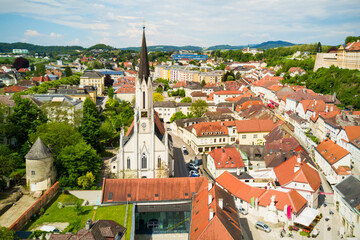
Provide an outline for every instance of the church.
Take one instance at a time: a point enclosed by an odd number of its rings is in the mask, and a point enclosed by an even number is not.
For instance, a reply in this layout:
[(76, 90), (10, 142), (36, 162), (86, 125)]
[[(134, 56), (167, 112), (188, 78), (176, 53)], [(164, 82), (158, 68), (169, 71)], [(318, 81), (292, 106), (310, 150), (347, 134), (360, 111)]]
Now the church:
[(120, 145), (118, 154), (111, 164), (112, 172), (119, 178), (165, 178), (173, 175), (172, 141), (158, 115), (153, 106), (153, 92), (152, 79), (150, 73), (145, 35), (145, 26), (143, 32), (142, 43), (140, 55), (140, 62), (138, 76), (135, 81), (135, 95), (134, 120), (125, 135), (123, 130), (120, 135)]

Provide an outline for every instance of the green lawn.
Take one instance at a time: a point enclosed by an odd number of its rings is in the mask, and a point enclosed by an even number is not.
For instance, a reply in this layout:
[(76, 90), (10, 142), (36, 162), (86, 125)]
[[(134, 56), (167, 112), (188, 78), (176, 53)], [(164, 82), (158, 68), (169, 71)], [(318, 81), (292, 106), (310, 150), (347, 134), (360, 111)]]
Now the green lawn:
[(99, 207), (96, 211), (95, 221), (96, 220), (101, 219), (112, 220), (118, 223), (127, 228), (126, 235), (126, 239), (130, 239), (131, 230), (132, 210), (133, 206), (132, 204), (128, 206), (127, 220), (125, 225), (124, 225), (126, 209), (126, 205), (114, 206)]
[[(107, 220), (113, 220), (120, 224), (124, 226), (125, 215), (126, 211), (126, 205), (115, 206), (99, 207), (95, 210), (93, 206), (88, 206), (84, 207), (84, 214), (79, 215), (75, 212), (74, 207), (65, 207), (61, 209), (57, 207), (58, 202), (75, 202), (81, 200), (70, 194), (58, 194), (47, 206), (44, 214), (35, 220), (26, 225), (23, 230), (30, 230), (41, 225), (46, 222), (50, 223), (53, 222), (68, 222), (69, 226), (63, 232), (71, 231), (72, 232), (76, 232), (85, 226), (87, 219), (91, 219), (96, 220), (100, 219)], [(132, 209), (132, 205), (129, 205), (128, 210), (128, 215), (126, 223), (127, 232), (126, 235), (126, 239), (130, 239), (131, 227)]]

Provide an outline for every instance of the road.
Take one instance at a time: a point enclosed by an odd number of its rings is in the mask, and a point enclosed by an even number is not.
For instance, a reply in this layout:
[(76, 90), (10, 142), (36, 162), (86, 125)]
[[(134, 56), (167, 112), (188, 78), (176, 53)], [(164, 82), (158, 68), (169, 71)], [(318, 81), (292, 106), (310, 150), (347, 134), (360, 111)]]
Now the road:
[(174, 158), (174, 177), (187, 177), (188, 175), (188, 170), (184, 160), (183, 154), (181, 148), (177, 147), (174, 146), (173, 150)]

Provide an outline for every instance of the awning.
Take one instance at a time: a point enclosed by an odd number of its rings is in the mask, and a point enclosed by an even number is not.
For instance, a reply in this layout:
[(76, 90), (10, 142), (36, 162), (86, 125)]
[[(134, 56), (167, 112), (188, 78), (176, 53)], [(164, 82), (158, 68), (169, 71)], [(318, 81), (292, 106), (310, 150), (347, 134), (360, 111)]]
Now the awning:
[(308, 227), (320, 213), (319, 210), (311, 208), (305, 208), (300, 214), (300, 215), (295, 218), (294, 223), (302, 225)]

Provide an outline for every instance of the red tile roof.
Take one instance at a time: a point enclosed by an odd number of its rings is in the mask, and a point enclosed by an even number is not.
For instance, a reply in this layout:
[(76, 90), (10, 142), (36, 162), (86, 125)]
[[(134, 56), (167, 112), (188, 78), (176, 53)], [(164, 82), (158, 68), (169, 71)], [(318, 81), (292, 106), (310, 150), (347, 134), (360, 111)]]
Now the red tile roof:
[(178, 81), (173, 87), (173, 88), (177, 88), (186, 87), (186, 82), (184, 81)]
[(39, 77), (34, 77), (30, 80), (33, 80), (39, 82), (47, 82), (51, 81), (49, 77), (50, 76), (41, 76)]
[[(241, 232), (240, 223), (235, 203), (233, 197), (228, 193), (215, 184), (209, 191), (207, 187), (201, 189), (193, 198), (192, 213), (190, 232), (190, 240), (211, 240), (220, 239), (224, 240), (241, 239)], [(213, 211), (213, 217), (210, 221), (209, 217), (211, 208)], [(219, 205), (219, 199), (222, 199), (223, 203), (223, 209)], [(210, 205), (209, 203), (209, 194), (213, 195)]]
[(5, 93), (15, 93), (23, 91), (29, 88), (25, 87), (19, 86), (17, 85), (15, 85), (13, 86), (5, 87), (4, 90)]
[(360, 51), (360, 42), (358, 41), (356, 42), (351, 42), (346, 45), (345, 49), (349, 51)]
[[(306, 163), (302, 160), (300, 160), (300, 165), (298, 162), (298, 156), (293, 156), (278, 166), (274, 168), (274, 172), (281, 186), (285, 186), (291, 182), (308, 183), (314, 192), (320, 187), (321, 181), (318, 171)], [(298, 169), (295, 173), (295, 168), (296, 166)]]
[(334, 164), (349, 154), (351, 154), (346, 150), (329, 139), (326, 139), (320, 143), (316, 148), (317, 151), (332, 165)]
[[(104, 179), (101, 199), (101, 203), (125, 202), (129, 201), (134, 202), (167, 201), (180, 200), (191, 200), (192, 194), (198, 192), (199, 190), (208, 186), (207, 178), (201, 177), (196, 178), (186, 177), (184, 178), (166, 178), (144, 179)], [(176, 191), (169, 191), (169, 189), (176, 189)]]
[(232, 91), (222, 90), (224, 91), (218, 91), (213, 93), (216, 95), (240, 95), (244, 93), (241, 91)]
[(357, 138), (360, 137), (360, 126), (346, 126), (342, 128), (345, 130), (345, 131), (350, 142), (351, 141), (352, 141)]
[(306, 206), (307, 200), (300, 195), (300, 194), (293, 190), (286, 192), (274, 190), (267, 190), (253, 187), (241, 181), (226, 171), (216, 179), (216, 182), (226, 189), (232, 194), (238, 198), (249, 203), (253, 197), (258, 199), (258, 204), (265, 207), (269, 205), (271, 201), (271, 197), (275, 195), (275, 207), (279, 210), (283, 211), (285, 205), (291, 206), (292, 212), (297, 214), (302, 208)]
[(214, 149), (209, 153), (212, 158), (214, 159), (216, 169), (217, 168), (241, 168), (245, 167), (243, 160), (239, 151), (234, 147), (230, 147), (232, 148), (224, 148)]
[(253, 132), (269, 132), (275, 127), (281, 123), (281, 121), (274, 123), (273, 120), (236, 120), (235, 122), (237, 130), (238, 133)]
[(300, 73), (305, 72), (302, 68), (298, 67), (291, 67), (289, 70), (290, 73), (295, 72), (299, 72)]
[(249, 100), (245, 102), (240, 105), (236, 106), (236, 111), (239, 112), (248, 108), (255, 105), (264, 105), (262, 101), (260, 100)]
[(225, 121), (223, 122), (201, 122), (197, 124), (192, 125), (192, 126), (196, 131), (196, 135), (200, 137), (201, 136), (218, 136), (227, 135), (228, 133), (227, 125), (228, 126), (233, 126), (236, 124), (232, 121)]

